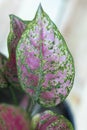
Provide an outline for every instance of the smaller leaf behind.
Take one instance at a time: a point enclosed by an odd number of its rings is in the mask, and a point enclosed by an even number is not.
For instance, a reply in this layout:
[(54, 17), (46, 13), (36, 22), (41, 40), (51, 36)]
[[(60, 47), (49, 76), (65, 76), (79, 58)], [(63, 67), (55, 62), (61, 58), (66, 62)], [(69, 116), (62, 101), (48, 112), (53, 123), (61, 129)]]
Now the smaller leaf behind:
[(12, 85), (16, 86), (20, 86), (19, 83), (17, 73), (16, 63), (16, 59), (15, 52), (16, 54), (15, 50), (16, 52), (16, 47), (21, 37), (21, 36), (23, 33), (27, 25), (28, 21), (24, 21), (19, 18), (18, 17), (14, 15), (10, 15), (10, 32), (8, 38), (8, 44), (9, 58), (6, 65), (5, 75), (7, 79)]

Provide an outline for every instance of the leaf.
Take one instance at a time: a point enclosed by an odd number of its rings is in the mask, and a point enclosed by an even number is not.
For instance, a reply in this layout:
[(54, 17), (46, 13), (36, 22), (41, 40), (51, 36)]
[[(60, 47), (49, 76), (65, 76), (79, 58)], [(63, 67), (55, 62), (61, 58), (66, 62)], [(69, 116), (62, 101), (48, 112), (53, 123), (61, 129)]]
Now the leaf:
[(4, 88), (8, 87), (8, 83), (3, 73), (1, 71), (0, 74), (0, 88)]
[(8, 38), (8, 45), (9, 55), (11, 55), (12, 51), (15, 51), (17, 45), (19, 40), (20, 39), (22, 34), (26, 27), (29, 22), (28, 21), (24, 21), (22, 20), (18, 17), (14, 15), (10, 15), (10, 32)]
[(0, 71), (3, 72), (4, 70), (5, 64), (6, 66), (7, 59), (4, 55), (0, 53)]
[(6, 63), (7, 62), (7, 58), (2, 54), (0, 52), (0, 88), (6, 88), (8, 85), (8, 83), (6, 79), (5, 78), (4, 72)]
[(19, 107), (17, 107), (9, 105), (4, 104), (0, 104), (0, 130), (13, 130), (11, 129), (15, 130), (13, 129), (18, 130), (30, 130), (30, 122), (26, 112)]
[(57, 115), (51, 111), (48, 110), (44, 112), (36, 115), (32, 118), (32, 129), (35, 130), (74, 130), (72, 125), (70, 121), (65, 118), (65, 117), (61, 115)]
[(70, 91), (73, 85), (74, 77), (75, 73), (74, 68), (74, 64), (72, 56), (69, 50), (63, 37), (59, 31), (56, 26), (51, 20), (48, 15), (44, 12), (41, 6), (39, 6), (35, 17), (28, 25), (26, 30), (22, 36), (17, 47), (16, 53), (17, 57), (16, 56), (17, 64), (18, 76), (22, 87), (28, 94), (32, 96), (34, 100), (38, 102), (42, 105), (46, 107), (55, 106), (61, 102), (66, 98)]
[(15, 50), (16, 52), (16, 47), (21, 37), (21, 36), (25, 29), (27, 25), (27, 21), (24, 21), (19, 18), (18, 17), (14, 15), (10, 15), (10, 32), (8, 38), (8, 44), (9, 58), (6, 65), (6, 69), (5, 73), (6, 77), (10, 83), (14, 85), (15, 86), (20, 86), (19, 83), (17, 73), (16, 61), (16, 57), (15, 52), (16, 54)]

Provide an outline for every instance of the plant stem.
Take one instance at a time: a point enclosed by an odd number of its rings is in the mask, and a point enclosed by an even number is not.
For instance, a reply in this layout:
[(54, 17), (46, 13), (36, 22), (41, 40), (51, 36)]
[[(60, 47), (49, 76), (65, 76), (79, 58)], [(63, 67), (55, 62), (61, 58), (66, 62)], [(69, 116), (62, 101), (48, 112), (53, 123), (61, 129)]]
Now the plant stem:
[(12, 87), (12, 86), (9, 87), (13, 100), (14, 104), (17, 105), (18, 105), (17, 99)]
[(29, 114), (30, 116), (31, 119), (33, 115), (32, 115), (34, 107), (36, 104), (32, 97), (29, 97), (28, 104), (26, 110)]

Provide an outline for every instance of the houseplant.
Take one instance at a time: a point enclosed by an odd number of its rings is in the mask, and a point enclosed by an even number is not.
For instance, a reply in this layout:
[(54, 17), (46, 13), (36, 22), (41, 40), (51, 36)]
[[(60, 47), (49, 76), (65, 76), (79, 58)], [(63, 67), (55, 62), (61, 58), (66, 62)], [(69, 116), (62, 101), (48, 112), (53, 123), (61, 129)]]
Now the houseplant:
[[(21, 121), (21, 117), (25, 123), (26, 129), (33, 130), (73, 130), (73, 127), (71, 123), (64, 116), (60, 115), (54, 111), (53, 111), (56, 107), (56, 106), (65, 100), (72, 88), (74, 79), (75, 72), (74, 69), (74, 64), (72, 56), (69, 50), (63, 37), (59, 31), (56, 26), (51, 20), (47, 14), (45, 13), (40, 5), (36, 13), (35, 18), (31, 21), (24, 21), (17, 17), (18, 16), (10, 15), (11, 24), (10, 25), (10, 32), (8, 38), (8, 46), (9, 58), (7, 58), (1, 54), (0, 59), (0, 74), (1, 78), (0, 83), (0, 90), (4, 95), (4, 96), (1, 100), (1, 121), (6, 126), (3, 130), (7, 127), (8, 130), (11, 128), (7, 126), (8, 125), (7, 121), (11, 121), (9, 118), (11, 117), (14, 123), (14, 119), (13, 116), (15, 112), (15, 111), (19, 109), (18, 107), (23, 107), (22, 109), (24, 108), (23, 112), (27, 115), (28, 115), (28, 119), (26, 121), (26, 116), (22, 116), (22, 113), (20, 109), (20, 113), (19, 118)], [(2, 110), (4, 106), (6, 112), (10, 113), (10, 111), (14, 111), (10, 114), (12, 116), (10, 116), (6, 115), (7, 120), (6, 121), (3, 117), (3, 112)], [(42, 108), (46, 108), (46, 110), (41, 112), (40, 111), (36, 112), (36, 109), (33, 109), (39, 104)], [(19, 130), (20, 126), (16, 128), (16, 122), (15, 125), (15, 129)], [(14, 125), (10, 125), (12, 129), (14, 129)], [(25, 128), (21, 126), (21, 130), (25, 130)], [(2, 103), (7, 103), (7, 105), (3, 105)], [(17, 113), (15, 117), (19, 117)], [(6, 98), (6, 93), (8, 98), (7, 100)], [(9, 110), (8, 112), (8, 108), (12, 108)], [(19, 125), (22, 123), (18, 123), (17, 125)], [(8, 104), (12, 104), (13, 105), (8, 105)], [(26, 125), (29, 124), (29, 127)]]

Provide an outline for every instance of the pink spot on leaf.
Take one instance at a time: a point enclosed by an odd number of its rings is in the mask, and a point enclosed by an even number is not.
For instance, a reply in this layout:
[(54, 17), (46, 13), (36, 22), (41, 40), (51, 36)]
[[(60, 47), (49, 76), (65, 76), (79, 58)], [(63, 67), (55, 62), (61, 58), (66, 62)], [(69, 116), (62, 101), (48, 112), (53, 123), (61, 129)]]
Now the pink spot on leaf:
[(66, 60), (66, 56), (64, 55), (60, 57), (59, 60), (60, 63), (64, 62)]
[(34, 53), (32, 51), (30, 54), (29, 52), (29, 57), (26, 58), (26, 63), (29, 67), (31, 70), (35, 70), (39, 68), (40, 64), (40, 59), (38, 57), (34, 56)]
[(57, 77), (55, 76), (57, 75), (49, 73), (45, 75), (45, 82), (43, 84), (44, 87), (47, 87), (48, 86), (48, 82), (53, 79)]
[(50, 100), (54, 98), (55, 98), (54, 92), (52, 91), (46, 91), (48, 92), (44, 92), (41, 94), (41, 98), (46, 99), (50, 99)]
[(31, 86), (34, 85), (32, 86), (37, 86), (38, 84), (38, 80), (39, 80), (38, 76), (31, 73), (29, 73), (28, 76), (28, 82)]
[(53, 30), (50, 30), (47, 34), (46, 40), (47, 38), (47, 40), (52, 42), (56, 39), (54, 39), (54, 34)]
[(34, 90), (29, 88), (27, 88), (26, 90), (27, 94), (28, 92), (30, 96), (31, 94), (31, 97), (34, 93)]

